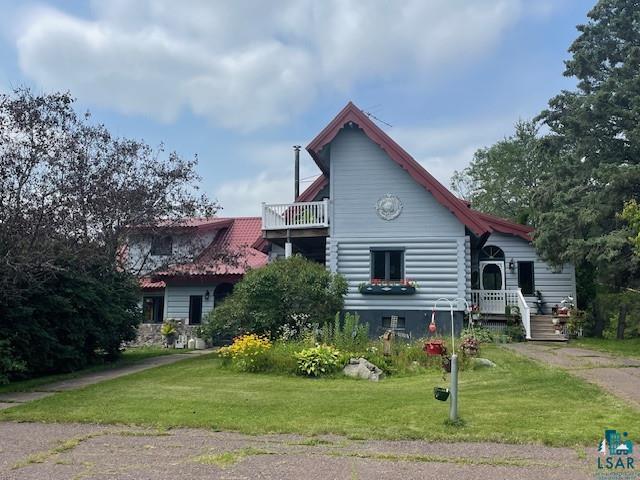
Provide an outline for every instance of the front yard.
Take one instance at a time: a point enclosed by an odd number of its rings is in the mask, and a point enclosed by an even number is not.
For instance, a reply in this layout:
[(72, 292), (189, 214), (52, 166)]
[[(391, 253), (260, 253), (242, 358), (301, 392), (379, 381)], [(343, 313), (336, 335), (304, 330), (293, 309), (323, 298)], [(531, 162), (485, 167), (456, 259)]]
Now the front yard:
[(587, 348), (604, 352), (615, 355), (619, 355), (640, 358), (640, 338), (634, 338), (622, 340), (597, 338), (589, 338), (585, 337), (572, 340), (570, 345), (576, 347)]
[(0, 384), (0, 394), (12, 392), (21, 392), (30, 391), (51, 383), (56, 382), (73, 379), (87, 374), (111, 370), (126, 366), (135, 364), (149, 358), (186, 352), (186, 350), (169, 349), (155, 346), (148, 347), (135, 347), (127, 348), (118, 359), (112, 362), (101, 363), (79, 370), (71, 372), (37, 377), (25, 380), (12, 382), (7, 384)]
[(595, 445), (605, 428), (624, 428), (630, 431), (640, 431), (640, 418), (637, 411), (627, 406), (620, 400), (562, 371), (544, 367), (495, 346), (484, 346), (482, 354), (498, 364), (495, 369), (468, 370), (461, 373), (459, 407), (465, 426), (447, 426), (448, 404), (436, 401), (432, 393), (433, 387), (447, 384), (437, 372), (408, 376), (390, 377), (378, 383), (342, 378), (311, 379), (285, 375), (240, 373), (222, 368), (215, 355), (208, 355), (153, 369), (77, 390), (64, 393), (0, 412), (0, 420), (117, 423), (147, 425), (163, 428), (182, 426), (236, 431), (253, 434), (278, 432), (310, 435), (332, 433), (361, 438), (494, 441), (516, 443), (541, 443), (558, 446)]

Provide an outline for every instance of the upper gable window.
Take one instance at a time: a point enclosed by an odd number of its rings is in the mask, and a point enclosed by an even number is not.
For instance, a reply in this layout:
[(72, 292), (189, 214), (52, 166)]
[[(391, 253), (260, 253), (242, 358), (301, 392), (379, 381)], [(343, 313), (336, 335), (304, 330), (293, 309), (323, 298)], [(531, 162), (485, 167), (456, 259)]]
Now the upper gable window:
[(160, 256), (165, 255), (172, 255), (172, 250), (173, 242), (171, 236), (153, 236), (151, 242), (151, 255), (156, 255)]

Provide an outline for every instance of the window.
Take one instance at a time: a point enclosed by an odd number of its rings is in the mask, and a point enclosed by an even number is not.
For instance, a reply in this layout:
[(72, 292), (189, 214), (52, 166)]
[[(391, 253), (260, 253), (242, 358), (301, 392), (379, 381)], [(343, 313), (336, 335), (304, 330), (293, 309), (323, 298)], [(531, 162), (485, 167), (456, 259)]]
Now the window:
[(505, 256), (503, 250), (497, 246), (491, 245), (485, 245), (481, 250), (479, 256), (479, 260), (500, 260), (500, 259), (504, 260)]
[(189, 324), (200, 324), (202, 317), (202, 300), (203, 300), (201, 295), (191, 295), (189, 303)]
[(151, 255), (172, 255), (172, 236), (154, 236), (151, 241)]
[(217, 307), (222, 304), (226, 297), (230, 295), (233, 291), (234, 285), (230, 283), (221, 283), (215, 287), (214, 294), (214, 306)]
[(163, 323), (164, 305), (164, 296), (144, 296), (143, 299), (143, 313), (144, 323)]
[(518, 285), (524, 295), (534, 295), (535, 291), (534, 276), (534, 262), (528, 261), (524, 262), (518, 262)]
[(405, 330), (405, 317), (398, 317), (386, 316), (382, 318), (382, 329), (387, 330), (392, 329), (392, 324), (395, 317), (395, 330)]
[(403, 279), (404, 269), (404, 251), (396, 249), (397, 250), (371, 250), (371, 267), (372, 279), (386, 280), (391, 281)]

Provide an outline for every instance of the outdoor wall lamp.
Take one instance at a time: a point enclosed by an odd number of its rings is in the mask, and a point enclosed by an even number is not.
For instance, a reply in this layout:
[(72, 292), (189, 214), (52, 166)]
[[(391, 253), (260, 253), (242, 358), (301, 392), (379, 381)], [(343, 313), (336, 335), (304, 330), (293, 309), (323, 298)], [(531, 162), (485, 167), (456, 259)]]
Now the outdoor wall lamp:
[(210, 298), (210, 293), (208, 289), (207, 289), (204, 296), (204, 297), (207, 302)]
[(509, 270), (512, 272), (515, 270), (515, 263), (513, 258), (511, 258), (508, 265)]

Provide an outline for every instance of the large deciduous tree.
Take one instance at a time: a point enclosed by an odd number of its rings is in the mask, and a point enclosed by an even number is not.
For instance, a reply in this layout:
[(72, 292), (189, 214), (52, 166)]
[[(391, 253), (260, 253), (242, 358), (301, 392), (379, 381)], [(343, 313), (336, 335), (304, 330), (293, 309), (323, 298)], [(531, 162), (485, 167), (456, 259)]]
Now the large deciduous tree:
[(104, 353), (115, 356), (122, 342), (133, 338), (139, 317), (135, 278), (118, 264), (132, 228), (155, 225), (160, 221), (165, 225), (186, 216), (214, 214), (217, 205), (197, 194), (196, 162), (148, 146), (143, 142), (113, 137), (104, 126), (91, 123), (89, 115), (77, 115), (73, 108), (73, 99), (66, 93), (37, 95), (25, 88), (0, 96), (0, 293), (0, 354), (5, 358), (0, 364), (0, 378), (12, 370), (39, 373), (80, 367)]
[(469, 166), (463, 170), (454, 172), (451, 186), (460, 196), (471, 202), (475, 209), (525, 224), (530, 223), (532, 211), (531, 202), (532, 194), (552, 168), (556, 156), (550, 152), (548, 146), (539, 135), (538, 127), (534, 121), (518, 121), (515, 126), (515, 133), (491, 146), (477, 150)]

